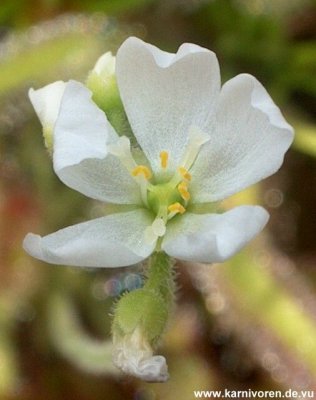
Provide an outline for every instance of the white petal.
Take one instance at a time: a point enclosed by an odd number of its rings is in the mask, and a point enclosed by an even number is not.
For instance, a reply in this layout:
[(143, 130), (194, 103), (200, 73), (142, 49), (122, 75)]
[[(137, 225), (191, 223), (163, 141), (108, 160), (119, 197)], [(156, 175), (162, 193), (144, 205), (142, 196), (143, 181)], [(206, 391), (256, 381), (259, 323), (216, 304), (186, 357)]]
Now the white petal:
[(104, 114), (94, 103), (91, 99), (91, 92), (81, 84), (71, 80), (66, 86), (54, 132), (54, 149), (53, 158), (55, 171), (61, 180), (70, 187), (90, 197), (100, 200), (123, 204), (132, 204), (140, 203), (140, 197), (139, 188), (126, 169), (117, 158), (107, 153), (107, 145), (118, 140), (117, 135)]
[(242, 74), (232, 79), (225, 84), (222, 89), (215, 118), (208, 129), (211, 138), (202, 149), (191, 171), (192, 181), (190, 188), (195, 202), (206, 202), (220, 200), (249, 186), (276, 172), (280, 167), (283, 161), (284, 155), (293, 140), (293, 129), (284, 119), (279, 109), (274, 103), (262, 85), (252, 75)]
[(153, 219), (150, 213), (142, 209), (138, 209), (130, 212), (115, 214), (71, 226), (44, 237), (32, 234), (28, 234), (24, 240), (23, 247), (31, 256), (50, 263), (86, 267), (104, 267), (108, 268), (125, 266), (137, 263), (148, 257), (152, 252), (156, 243), (150, 245), (144, 239), (144, 232), (147, 226), (152, 224)]
[(74, 81), (70, 81), (66, 85), (60, 108), (59, 116), (57, 120), (54, 135), (54, 151), (57, 155), (54, 160), (55, 169), (59, 170), (65, 167), (79, 163), (84, 159), (93, 158), (103, 159), (107, 153), (106, 147), (107, 143), (117, 138), (116, 133), (107, 120), (105, 115), (94, 103), (91, 99), (91, 92), (85, 86), (78, 82)]
[(240, 206), (222, 214), (193, 214), (187, 213), (168, 224), (167, 231), (162, 244), (162, 249), (171, 256), (182, 260), (205, 263), (222, 262), (236, 253), (248, 242), (261, 231), (267, 222), (269, 217), (268, 213), (262, 208), (258, 206)]
[(189, 128), (193, 125), (203, 128), (209, 115), (213, 110), (219, 92), (220, 84), (219, 68), (215, 54), (208, 50), (192, 44), (183, 44), (176, 54), (168, 53), (133, 37), (126, 40), (119, 49), (116, 59), (116, 69), (118, 84), (123, 103), (134, 133), (140, 145), (151, 163), (153, 169), (157, 172), (160, 167), (159, 155), (161, 151), (168, 151), (170, 169), (174, 169), (178, 166), (188, 139)]
[(62, 81), (57, 81), (42, 88), (35, 90), (31, 88), (29, 91), (29, 97), (32, 104), (40, 120), (43, 127), (53, 129), (55, 122), (57, 118), (60, 106), (61, 101), (65, 88), (66, 83)]
[(117, 339), (114, 334), (113, 339), (114, 350), (113, 348), (113, 363), (125, 373), (139, 378), (145, 381), (154, 382), (165, 382), (168, 378), (168, 368), (166, 363), (166, 359), (162, 356), (153, 356), (153, 351), (141, 332), (141, 328), (137, 328), (132, 333), (122, 338)]

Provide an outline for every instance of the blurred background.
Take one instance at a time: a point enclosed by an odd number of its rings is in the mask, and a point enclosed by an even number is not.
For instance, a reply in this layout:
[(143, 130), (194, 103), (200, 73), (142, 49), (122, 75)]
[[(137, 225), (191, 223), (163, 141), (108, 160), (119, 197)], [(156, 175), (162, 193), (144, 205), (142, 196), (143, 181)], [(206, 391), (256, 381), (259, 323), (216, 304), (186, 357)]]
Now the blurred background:
[[(316, 147), (316, 2), (310, 0), (175, 0), (2, 0), (0, 7), (0, 400), (73, 400), (149, 400), (194, 399), (193, 390), (213, 390), (226, 388), (232, 390), (316, 390)], [(182, 42), (193, 42), (211, 49), (217, 53), (220, 62), (223, 82), (241, 72), (252, 73), (263, 83), (296, 131), (296, 138), (281, 170), (272, 177), (224, 202), (229, 207), (243, 203), (263, 205), (272, 215), (265, 232), (226, 264), (209, 266), (177, 264), (178, 280), (177, 305), (159, 353), (167, 357), (171, 378), (166, 384), (150, 384), (118, 375), (109, 362), (109, 345), (104, 340), (110, 337), (110, 316), (114, 301), (122, 292), (142, 286), (141, 269), (88, 270), (48, 265), (30, 258), (21, 248), (23, 237), (29, 231), (46, 234), (65, 226), (98, 216), (102, 210), (99, 204), (62, 185), (52, 171), (51, 161), (43, 143), (40, 124), (26, 94), (30, 87), (38, 88), (55, 80), (74, 78), (83, 81), (99, 56), (109, 50), (115, 52), (124, 39), (133, 34), (173, 53)]]

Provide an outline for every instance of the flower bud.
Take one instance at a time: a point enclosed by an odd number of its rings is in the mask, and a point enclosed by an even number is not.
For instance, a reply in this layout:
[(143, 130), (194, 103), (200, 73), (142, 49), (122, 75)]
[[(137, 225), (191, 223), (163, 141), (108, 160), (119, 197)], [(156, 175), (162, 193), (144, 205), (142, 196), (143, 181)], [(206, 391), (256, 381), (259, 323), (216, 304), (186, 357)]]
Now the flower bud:
[(93, 95), (93, 99), (98, 106), (106, 112), (119, 104), (120, 100), (116, 81), (115, 72), (115, 58), (111, 52), (107, 52), (98, 59), (93, 69), (88, 76), (86, 84), (88, 88), (92, 91)]
[(98, 59), (93, 69), (89, 74), (85, 85), (93, 92), (93, 99), (98, 106), (104, 111), (109, 119), (111, 119), (111, 113), (119, 108), (124, 109), (120, 98), (115, 75), (115, 58), (111, 52), (107, 52)]
[(133, 135), (121, 100), (117, 84), (115, 72), (115, 64), (116, 60), (111, 52), (107, 52), (98, 59), (93, 69), (89, 74), (85, 85), (91, 90), (93, 94), (92, 98), (97, 105), (104, 111), (109, 121), (119, 135), (124, 135), (134, 140), (134, 135)]
[(94, 67), (92, 72), (94, 72), (102, 79), (103, 79), (105, 83), (106, 81), (113, 78), (115, 74), (115, 58), (112, 54), (111, 52), (108, 52), (99, 57)]

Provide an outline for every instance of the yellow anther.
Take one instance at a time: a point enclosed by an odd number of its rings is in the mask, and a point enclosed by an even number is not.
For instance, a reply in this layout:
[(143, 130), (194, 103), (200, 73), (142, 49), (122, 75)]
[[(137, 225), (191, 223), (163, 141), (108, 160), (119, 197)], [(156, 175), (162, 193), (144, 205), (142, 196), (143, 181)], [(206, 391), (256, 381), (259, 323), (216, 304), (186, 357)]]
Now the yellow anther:
[(184, 200), (189, 200), (191, 196), (190, 195), (189, 190), (188, 192), (188, 187), (187, 182), (183, 181), (177, 187), (179, 192), (181, 196)]
[(174, 203), (168, 206), (168, 211), (175, 214), (178, 213), (183, 214), (186, 210), (179, 202), (175, 202), (177, 203)]
[(131, 172), (131, 175), (135, 177), (140, 175), (142, 174), (145, 178), (146, 179), (150, 179), (152, 176), (152, 174), (150, 170), (147, 166), (142, 165), (138, 165), (138, 166), (134, 168)]
[(167, 168), (169, 155), (167, 151), (161, 151), (159, 156), (160, 156), (161, 167), (164, 169)]
[(191, 197), (189, 192), (187, 191), (181, 191), (179, 190), (181, 197), (185, 200), (189, 200), (190, 198)]
[(179, 189), (187, 190), (188, 188), (188, 182), (184, 181), (181, 181), (179, 185), (178, 186)]
[(187, 169), (183, 167), (179, 167), (178, 170), (180, 174), (185, 180), (190, 181), (191, 179), (191, 175), (187, 170)]

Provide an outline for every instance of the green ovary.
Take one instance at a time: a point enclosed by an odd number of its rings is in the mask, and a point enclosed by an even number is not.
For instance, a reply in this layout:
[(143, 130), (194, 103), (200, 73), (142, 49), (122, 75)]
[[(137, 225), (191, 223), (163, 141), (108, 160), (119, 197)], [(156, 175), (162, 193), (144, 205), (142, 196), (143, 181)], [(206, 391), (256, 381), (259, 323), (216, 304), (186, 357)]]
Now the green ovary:
[[(157, 216), (161, 214), (162, 210), (165, 210), (165, 216), (167, 216), (168, 212), (168, 207), (175, 203), (180, 203), (184, 208), (185, 204), (178, 190), (174, 186), (169, 183), (160, 184), (154, 185), (148, 189), (148, 205), (149, 209), (153, 211)], [(162, 214), (161, 217), (164, 217)]]

